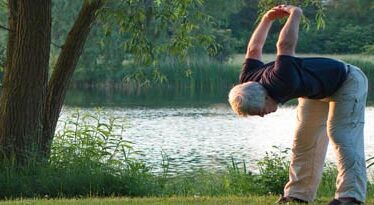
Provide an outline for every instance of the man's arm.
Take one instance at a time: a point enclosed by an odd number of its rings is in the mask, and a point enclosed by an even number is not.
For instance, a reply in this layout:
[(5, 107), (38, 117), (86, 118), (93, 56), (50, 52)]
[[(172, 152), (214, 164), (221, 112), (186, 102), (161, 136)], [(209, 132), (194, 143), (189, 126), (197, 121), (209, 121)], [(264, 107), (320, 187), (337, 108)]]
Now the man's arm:
[(286, 55), (295, 56), (295, 51), (297, 43), (298, 37), (299, 27), (300, 21), (302, 14), (302, 10), (298, 7), (293, 6), (289, 5), (285, 6), (286, 5), (282, 5), (278, 7), (289, 14), (289, 16), (286, 23), (283, 27), (279, 35), (279, 36), (277, 44), (277, 55)]
[(252, 35), (250, 40), (248, 44), (247, 50), (245, 58), (250, 58), (260, 60), (262, 59), (262, 50), (267, 37), (267, 35), (269, 31), (273, 21), (270, 20), (265, 17), (263, 17), (261, 21), (257, 27)]
[(288, 15), (288, 13), (282, 10), (278, 9), (278, 7), (274, 7), (274, 8), (270, 10), (262, 17), (261, 21), (253, 33), (250, 40), (248, 44), (247, 50), (245, 58), (250, 58), (260, 60), (262, 59), (262, 50), (272, 23), (275, 19), (282, 18)]

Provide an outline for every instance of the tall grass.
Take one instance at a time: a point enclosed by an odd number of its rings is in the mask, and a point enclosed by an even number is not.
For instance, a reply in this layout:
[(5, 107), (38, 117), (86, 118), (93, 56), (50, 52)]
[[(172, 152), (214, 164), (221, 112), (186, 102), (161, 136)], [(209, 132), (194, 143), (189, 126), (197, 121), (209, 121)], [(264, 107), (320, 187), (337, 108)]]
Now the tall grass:
[[(136, 157), (142, 153), (135, 151), (132, 147), (132, 143), (123, 138), (123, 131), (127, 128), (123, 124), (123, 119), (111, 117), (110, 114), (99, 111), (95, 113), (87, 113), (77, 112), (61, 122), (62, 128), (57, 134), (53, 143), (52, 151), (49, 163), (45, 165), (31, 164), (26, 168), (20, 168), (4, 165), (0, 167), (0, 198), (39, 197), (76, 197), (99, 196), (207, 196), (258, 195), (277, 194), (282, 192), (283, 185), (287, 182), (288, 178), (287, 174), (289, 162), (287, 158), (289, 150), (278, 149), (268, 152), (264, 158), (258, 161), (258, 172), (247, 170), (245, 162), (232, 159), (232, 164), (223, 171), (209, 171), (201, 169), (186, 173), (172, 174), (167, 170), (173, 170), (169, 163), (165, 162), (162, 174), (153, 172), (151, 167)], [(325, 170), (319, 192), (319, 196), (331, 196), (334, 191), (336, 172), (335, 167), (328, 166)], [(374, 185), (370, 183), (368, 197), (374, 194)]]
[[(96, 93), (104, 89), (104, 94), (113, 93), (105, 98), (115, 100), (116, 96), (125, 95), (120, 98), (130, 101), (137, 96), (151, 100), (155, 100), (159, 99), (160, 102), (165, 99), (170, 102), (170, 99), (181, 99), (185, 100), (192, 99), (196, 100), (203, 99), (207, 101), (214, 99), (217, 102), (225, 103), (227, 98), (227, 94), (232, 87), (238, 83), (238, 78), (244, 58), (242, 55), (236, 55), (228, 62), (222, 63), (209, 59), (193, 59), (183, 62), (171, 59), (166, 59), (158, 64), (157, 66), (141, 67), (129, 64), (125, 65), (125, 68), (120, 68), (112, 73), (107, 73), (105, 78), (97, 78), (90, 80), (79, 80), (79, 74), (75, 75), (76, 80), (73, 83), (72, 88), (94, 88)], [(374, 77), (374, 56), (364, 55), (322, 55), (322, 57), (328, 57), (341, 59), (347, 62), (358, 66), (365, 72), (369, 79), (369, 103), (373, 105), (374, 99), (373, 85)], [(264, 55), (264, 62), (268, 62), (275, 59), (275, 55)], [(79, 101), (76, 97), (76, 93), (70, 96), (66, 103), (72, 102), (69, 99), (74, 98)], [(321, 55), (302, 55), (302, 57), (319, 56)], [(88, 94), (86, 90), (83, 94)], [(80, 90), (73, 90), (75, 92)]]
[(131, 68), (127, 70), (124, 80), (124, 88), (129, 91), (134, 87), (147, 90), (151, 87), (143, 85), (147, 85), (147, 83), (152, 85), (152, 92), (157, 92), (155, 88), (161, 90), (157, 93), (169, 90), (180, 95), (194, 96), (203, 93), (209, 95), (222, 93), (222, 90), (226, 91), (229, 86), (231, 86), (238, 81), (238, 74), (239, 69), (235, 66), (228, 64), (222, 63), (209, 59), (194, 59), (186, 62), (182, 62), (171, 59), (167, 59), (155, 67), (137, 68)]

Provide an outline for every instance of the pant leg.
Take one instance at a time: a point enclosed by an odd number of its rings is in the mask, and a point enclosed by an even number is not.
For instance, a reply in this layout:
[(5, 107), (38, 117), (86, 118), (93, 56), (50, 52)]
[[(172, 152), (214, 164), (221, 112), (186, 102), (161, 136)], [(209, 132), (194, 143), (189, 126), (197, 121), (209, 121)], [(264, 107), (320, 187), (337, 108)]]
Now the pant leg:
[(336, 184), (336, 198), (343, 197), (353, 197), (360, 201), (364, 202), (366, 197), (366, 192), (367, 180), (364, 147), (364, 137), (363, 133), (364, 125), (364, 118), (368, 86), (366, 76), (356, 67), (352, 66), (351, 71), (347, 79), (339, 90), (334, 95), (330, 97), (330, 106), (327, 124), (327, 132), (334, 149), (336, 155), (337, 161), (338, 174)]
[(326, 154), (328, 143), (328, 138), (326, 132), (326, 122), (328, 114), (329, 104), (328, 102), (303, 98), (299, 98), (299, 104), (297, 110), (297, 122), (293, 145), (292, 152), (291, 162), (289, 170), (289, 180), (284, 189), (284, 195), (294, 197), (308, 201), (313, 201), (315, 198), (317, 190), (322, 174)]

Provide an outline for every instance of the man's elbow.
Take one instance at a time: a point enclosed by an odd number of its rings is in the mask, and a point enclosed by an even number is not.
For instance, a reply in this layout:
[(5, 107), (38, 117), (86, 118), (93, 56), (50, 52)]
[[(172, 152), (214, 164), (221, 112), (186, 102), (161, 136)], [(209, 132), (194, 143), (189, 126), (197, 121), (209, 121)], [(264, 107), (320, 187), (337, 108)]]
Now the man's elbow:
[(277, 43), (277, 47), (278, 53), (285, 54), (294, 54), (295, 52), (295, 44), (293, 42), (285, 41), (278, 41)]
[(247, 54), (247, 58), (257, 58), (261, 57), (262, 52), (262, 48), (254, 47), (250, 47), (249, 49), (248, 47)]
[(276, 47), (277, 45), (277, 49), (288, 50), (294, 48), (294, 43), (293, 43), (289, 41), (278, 41)]

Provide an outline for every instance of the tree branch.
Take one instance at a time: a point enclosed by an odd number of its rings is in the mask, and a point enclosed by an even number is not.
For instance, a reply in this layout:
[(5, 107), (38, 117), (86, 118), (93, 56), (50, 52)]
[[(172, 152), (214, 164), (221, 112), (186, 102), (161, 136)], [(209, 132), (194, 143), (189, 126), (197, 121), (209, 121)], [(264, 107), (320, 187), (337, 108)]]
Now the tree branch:
[(0, 25), (0, 28), (8, 31), (12, 31), (10, 29), (4, 26)]
[(78, 16), (73, 26), (69, 32), (58, 58), (48, 85), (47, 98), (45, 106), (45, 115), (43, 124), (45, 145), (45, 153), (49, 154), (50, 150), (50, 143), (52, 142), (58, 119), (66, 93), (68, 87), (74, 71), (84, 47), (84, 45), (91, 29), (91, 26), (96, 19), (96, 13), (104, 4), (104, 0), (95, 0), (93, 1), (84, 1)]

